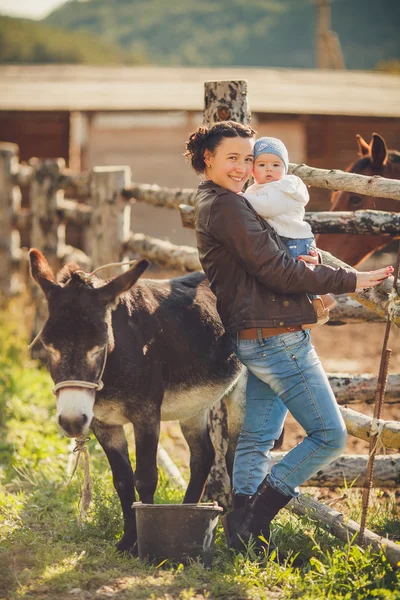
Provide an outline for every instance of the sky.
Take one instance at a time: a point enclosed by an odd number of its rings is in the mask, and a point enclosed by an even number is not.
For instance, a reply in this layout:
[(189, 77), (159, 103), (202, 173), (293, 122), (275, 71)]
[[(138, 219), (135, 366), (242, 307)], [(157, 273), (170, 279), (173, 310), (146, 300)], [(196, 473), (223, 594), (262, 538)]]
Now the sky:
[(41, 19), (45, 17), (53, 10), (65, 2), (67, 0), (0, 0), (0, 14), (9, 16), (36, 19)]

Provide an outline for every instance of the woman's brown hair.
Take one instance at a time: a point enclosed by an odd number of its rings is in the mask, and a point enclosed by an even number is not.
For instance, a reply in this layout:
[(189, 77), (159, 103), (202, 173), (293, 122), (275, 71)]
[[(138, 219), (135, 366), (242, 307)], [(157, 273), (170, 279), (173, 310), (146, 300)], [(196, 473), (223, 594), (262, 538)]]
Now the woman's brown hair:
[(207, 149), (212, 154), (224, 138), (242, 137), (243, 138), (251, 138), (255, 137), (256, 133), (250, 125), (245, 125), (232, 121), (222, 121), (214, 124), (209, 128), (203, 125), (198, 127), (196, 131), (191, 134), (186, 144), (186, 150), (184, 154), (194, 170), (198, 173), (203, 173), (206, 167), (204, 159), (204, 154)]

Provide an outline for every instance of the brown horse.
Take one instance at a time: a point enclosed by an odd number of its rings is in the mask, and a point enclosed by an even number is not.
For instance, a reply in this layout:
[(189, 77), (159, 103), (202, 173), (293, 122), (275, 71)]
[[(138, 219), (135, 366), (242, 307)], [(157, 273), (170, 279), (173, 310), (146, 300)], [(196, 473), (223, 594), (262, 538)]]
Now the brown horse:
[[(374, 175), (395, 179), (400, 179), (400, 152), (387, 149), (385, 141), (379, 134), (374, 133), (370, 144), (366, 143), (362, 136), (357, 133), (358, 153), (360, 158), (346, 169), (349, 173), (357, 173), (369, 176)], [(374, 251), (384, 247), (393, 239), (387, 236), (343, 234), (321, 234), (317, 236), (317, 247), (328, 251), (348, 264), (357, 265), (371, 255)], [(331, 211), (351, 211), (371, 209), (396, 212), (400, 212), (400, 202), (385, 198), (376, 198), (351, 192), (340, 192), (333, 193)]]

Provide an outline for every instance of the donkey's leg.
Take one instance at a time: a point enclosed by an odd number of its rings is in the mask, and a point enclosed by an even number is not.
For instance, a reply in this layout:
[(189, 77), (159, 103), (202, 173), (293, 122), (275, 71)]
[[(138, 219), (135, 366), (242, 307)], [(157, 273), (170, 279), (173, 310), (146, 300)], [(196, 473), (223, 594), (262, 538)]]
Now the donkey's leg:
[(146, 417), (147, 418), (134, 423), (134, 428), (136, 451), (136, 468), (135, 472), (136, 480), (136, 486), (140, 499), (143, 503), (152, 504), (154, 499), (154, 495), (157, 485), (158, 478), (157, 461), (157, 451), (160, 429), (160, 417), (159, 413), (150, 415), (147, 412)]
[(122, 426), (112, 426), (104, 424), (94, 418), (91, 425), (93, 431), (104, 451), (109, 461), (112, 472), (114, 486), (118, 494), (121, 503), (124, 521), (124, 532), (122, 537), (117, 544), (117, 549), (121, 551), (126, 551), (135, 554), (137, 553), (136, 544), (137, 536), (136, 527), (135, 512), (132, 508), (132, 503), (136, 501), (134, 485), (134, 475), (129, 457), (127, 440)]
[(208, 409), (188, 419), (180, 421), (181, 429), (190, 449), (190, 481), (183, 500), (184, 503), (196, 503), (200, 500), (203, 493), (205, 484), (208, 476), (215, 456), (215, 452), (211, 442), (207, 425)]

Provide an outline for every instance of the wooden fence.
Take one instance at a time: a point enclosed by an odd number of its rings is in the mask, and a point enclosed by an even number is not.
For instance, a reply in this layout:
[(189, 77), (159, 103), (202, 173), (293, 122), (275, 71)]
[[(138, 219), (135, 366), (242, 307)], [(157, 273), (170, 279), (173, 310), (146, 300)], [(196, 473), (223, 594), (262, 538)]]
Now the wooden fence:
[[(201, 269), (196, 248), (176, 246), (168, 242), (130, 231), (130, 205), (133, 200), (180, 211), (183, 225), (192, 227), (196, 190), (162, 188), (156, 185), (140, 184), (132, 181), (130, 168), (126, 166), (98, 167), (87, 173), (74, 173), (67, 169), (62, 159), (32, 160), (26, 166), (18, 163), (18, 146), (10, 143), (1, 143), (0, 149), (0, 290), (4, 298), (19, 291), (27, 280), (27, 248), (21, 247), (20, 238), (21, 234), (28, 238), (28, 245), (42, 249), (53, 269), (58, 270), (63, 262), (74, 258), (84, 269), (90, 270), (107, 263), (143, 256), (166, 268), (180, 269), (185, 272)], [(400, 213), (388, 213), (377, 211), (359, 211), (334, 213), (306, 213), (306, 219), (316, 233), (350, 233), (396, 236), (400, 235)], [(290, 172), (295, 173), (309, 185), (339, 189), (400, 200), (400, 181), (311, 168), (306, 165), (291, 165)], [(358, 294), (338, 297), (338, 306), (331, 314), (331, 323), (352, 323), (385, 321), (386, 298), (370, 290)], [(340, 405), (356, 402), (373, 403), (378, 379), (371, 375), (329, 374), (329, 380)], [(214, 107), (209, 100), (207, 111), (214, 116), (214, 120), (221, 118), (221, 105), (227, 118), (242, 120), (245, 112), (232, 101), (232, 85), (243, 88), (243, 82), (211, 82), (214, 87)], [(365, 464), (360, 458), (355, 468), (352, 458), (344, 456), (332, 477), (324, 472), (314, 478), (312, 484), (335, 485), (355, 479), (358, 486), (360, 479), (353, 474)], [(368, 440), (371, 434), (372, 420), (363, 414), (341, 407), (349, 433), (361, 439)], [(381, 446), (400, 450), (400, 423), (380, 421), (373, 426), (379, 429)], [(386, 464), (386, 486), (399, 485), (400, 455), (391, 455)], [(386, 396), (387, 402), (398, 402), (400, 387), (400, 374), (389, 375)], [(69, 223), (80, 229), (82, 242), (80, 249), (66, 245), (66, 228)], [(29, 208), (21, 208), (21, 189), (29, 191)], [(375, 478), (375, 485), (383, 485), (384, 477)], [(400, 314), (392, 318), (399, 326)]]

